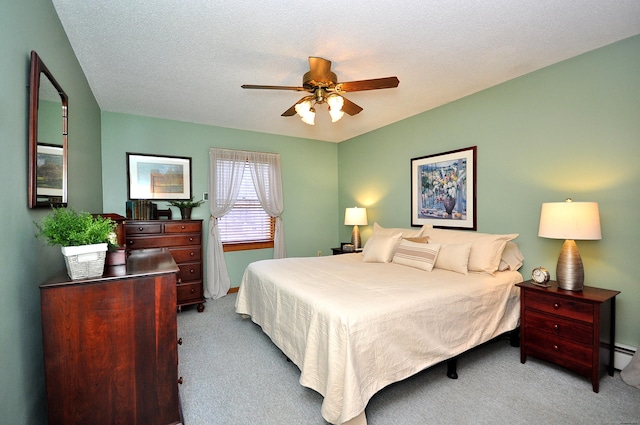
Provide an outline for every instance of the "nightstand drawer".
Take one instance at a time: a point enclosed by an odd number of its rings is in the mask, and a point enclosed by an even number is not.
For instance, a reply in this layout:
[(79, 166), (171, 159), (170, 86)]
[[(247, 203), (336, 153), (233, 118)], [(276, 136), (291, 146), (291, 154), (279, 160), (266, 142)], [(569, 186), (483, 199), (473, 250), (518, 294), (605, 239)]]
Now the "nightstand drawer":
[(575, 319), (590, 323), (593, 323), (594, 314), (593, 304), (572, 299), (535, 292), (530, 292), (527, 296), (527, 308), (535, 309), (541, 311)]
[(593, 357), (593, 351), (591, 346), (587, 346), (546, 333), (531, 329), (528, 329), (527, 339), (528, 349), (541, 352), (547, 354), (547, 358), (561, 365), (574, 367), (578, 364), (591, 368)]
[(526, 326), (535, 330), (549, 333), (557, 337), (569, 339), (582, 344), (589, 345), (593, 344), (593, 326), (588, 324), (571, 321), (554, 315), (545, 315), (526, 309), (524, 322)]

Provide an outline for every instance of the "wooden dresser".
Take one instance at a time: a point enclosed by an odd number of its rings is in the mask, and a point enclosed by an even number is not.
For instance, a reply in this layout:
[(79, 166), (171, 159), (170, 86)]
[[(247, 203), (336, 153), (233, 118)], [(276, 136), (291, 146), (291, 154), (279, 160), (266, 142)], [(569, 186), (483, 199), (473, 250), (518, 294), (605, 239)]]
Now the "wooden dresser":
[(179, 310), (184, 306), (196, 304), (199, 312), (204, 310), (203, 272), (202, 227), (202, 220), (127, 220), (126, 225), (126, 243), (127, 251), (150, 248), (168, 248), (179, 268), (177, 279), (177, 305)]
[(175, 306), (177, 266), (167, 250), (143, 250), (129, 256), (126, 265), (106, 267), (102, 277), (72, 281), (64, 272), (40, 286), (44, 356), (48, 415), (50, 425), (87, 424), (95, 425), (108, 424), (182, 424), (178, 391), (177, 314)]
[[(571, 291), (559, 289), (556, 282), (550, 281), (551, 286), (547, 288), (541, 287), (528, 281), (517, 284), (521, 289), (521, 363), (525, 363), (526, 357), (530, 355), (559, 365), (590, 378), (594, 392), (598, 392), (600, 372), (604, 365), (611, 377), (614, 373), (615, 313), (615, 298), (620, 292), (587, 286), (581, 291)], [(600, 350), (606, 351), (602, 359)]]

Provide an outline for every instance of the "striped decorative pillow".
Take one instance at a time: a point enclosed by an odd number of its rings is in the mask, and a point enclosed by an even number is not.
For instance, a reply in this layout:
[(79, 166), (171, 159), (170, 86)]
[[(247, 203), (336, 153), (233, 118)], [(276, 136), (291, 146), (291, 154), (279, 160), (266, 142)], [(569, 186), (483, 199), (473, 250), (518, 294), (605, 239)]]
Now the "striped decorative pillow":
[(430, 243), (421, 243), (413, 242), (403, 239), (397, 249), (393, 258), (394, 263), (400, 264), (428, 271), (432, 270), (436, 261), (440, 247), (440, 244)]

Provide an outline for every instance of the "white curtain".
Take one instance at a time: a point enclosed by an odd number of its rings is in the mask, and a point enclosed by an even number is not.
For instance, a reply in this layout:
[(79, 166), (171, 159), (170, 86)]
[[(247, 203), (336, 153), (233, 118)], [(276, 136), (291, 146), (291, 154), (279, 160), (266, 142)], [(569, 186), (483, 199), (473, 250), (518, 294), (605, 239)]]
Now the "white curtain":
[(205, 290), (205, 297), (216, 299), (226, 295), (230, 287), (230, 280), (227, 269), (217, 220), (232, 210), (238, 195), (244, 172), (246, 156), (246, 152), (211, 148), (210, 153), (209, 182), (209, 207), (210, 211), (209, 230), (209, 236), (207, 246), (207, 284)]
[(243, 177), (245, 166), (249, 167), (258, 198), (263, 208), (268, 215), (275, 218), (274, 253), (274, 258), (284, 258), (286, 254), (284, 238), (284, 228), (281, 216), (284, 208), (281, 177), (280, 155), (274, 154), (210, 148), (209, 196), (210, 201), (209, 206), (210, 210), (209, 233), (207, 248), (207, 284), (205, 290), (205, 297), (217, 299), (227, 294), (230, 287), (230, 280), (224, 257), (223, 247), (218, 226), (218, 220), (229, 212), (233, 207), (237, 198)]
[(285, 241), (284, 236), (284, 227), (281, 216), (283, 212), (284, 208), (281, 177), (280, 156), (276, 154), (253, 152), (248, 153), (248, 165), (250, 169), (255, 189), (261, 205), (267, 214), (275, 219), (274, 252), (274, 258), (282, 258), (286, 257)]

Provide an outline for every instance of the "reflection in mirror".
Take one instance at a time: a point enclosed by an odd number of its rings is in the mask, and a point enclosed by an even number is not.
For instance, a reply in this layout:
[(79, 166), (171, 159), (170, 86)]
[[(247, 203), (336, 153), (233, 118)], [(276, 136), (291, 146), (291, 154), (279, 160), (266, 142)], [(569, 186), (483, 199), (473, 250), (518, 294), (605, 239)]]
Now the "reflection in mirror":
[(67, 122), (68, 100), (67, 96), (36, 53), (32, 51), (31, 56), (29, 133), (29, 176), (28, 203), (30, 208), (39, 207), (66, 206), (67, 202)]

